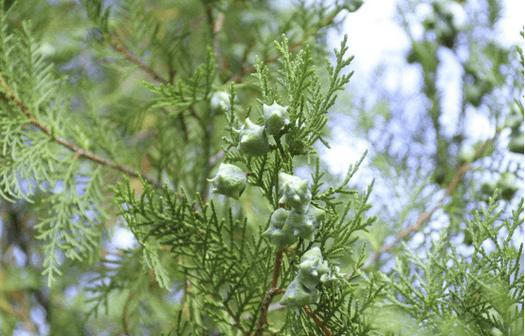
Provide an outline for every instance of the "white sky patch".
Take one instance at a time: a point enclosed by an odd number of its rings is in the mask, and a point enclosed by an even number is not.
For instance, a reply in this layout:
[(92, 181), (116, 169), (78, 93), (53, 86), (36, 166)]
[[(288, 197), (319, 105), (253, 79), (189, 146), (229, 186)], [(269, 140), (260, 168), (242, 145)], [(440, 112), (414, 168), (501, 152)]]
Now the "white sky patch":
[[(397, 2), (396, 0), (367, 0), (358, 11), (348, 14), (343, 25), (342, 34), (348, 34), (349, 40), (349, 54), (354, 55), (355, 59), (352, 63), (352, 68), (355, 72), (351, 84), (370, 78), (373, 72), (381, 65), (388, 65), (391, 71), (399, 71), (400, 65), (405, 63), (405, 55), (410, 45), (409, 39), (395, 18)], [(522, 15), (525, 11), (525, 0), (504, 0), (504, 6), (503, 17), (500, 21), (497, 29), (498, 41), (504, 45), (516, 44), (521, 41), (520, 32), (523, 26), (523, 19)], [(333, 32), (329, 39), (331, 48), (337, 48), (342, 38), (337, 32)], [(417, 6), (418, 14), (424, 16), (428, 6)], [(403, 79), (398, 85), (407, 85), (407, 81), (413, 81), (413, 79), (397, 75)], [(417, 31), (418, 25), (412, 25), (413, 32), (416, 37), (421, 34)]]
[(112, 238), (111, 245), (113, 248), (120, 249), (126, 249), (134, 247), (137, 243), (135, 238), (133, 234), (129, 229), (121, 227), (116, 227)]
[[(407, 37), (399, 25), (395, 22), (394, 17), (396, 6), (396, 0), (367, 0), (364, 4), (358, 11), (349, 14), (346, 19), (343, 30), (349, 37), (349, 53), (355, 56), (353, 63), (353, 68), (357, 70), (352, 81), (357, 82), (361, 78), (370, 78), (371, 73), (376, 70), (378, 65), (388, 60), (395, 62), (397, 57), (398, 59), (404, 55), (399, 53), (409, 47), (409, 43)], [(332, 41), (333, 47), (337, 47), (341, 38), (335, 37)]]
[(494, 127), (486, 116), (471, 109), (468, 109), (466, 113), (465, 131), (468, 139), (474, 142), (488, 139), (490, 137), (494, 134)]
[[(369, 149), (370, 145), (367, 141), (353, 136), (346, 131), (346, 130), (336, 126), (332, 131), (333, 137), (331, 141), (331, 148), (327, 148), (323, 147), (322, 152), (322, 156), (329, 164), (329, 169), (332, 174), (342, 176), (346, 174), (350, 165), (356, 164), (365, 151)], [(367, 165), (367, 159), (366, 157), (357, 175), (363, 170), (363, 167)]]
[(438, 78), (438, 87), (442, 90), (444, 97), (442, 101), (443, 106), (440, 118), (441, 125), (448, 136), (452, 136), (456, 132), (456, 128), (459, 116), (460, 108), (462, 84), (460, 78), (463, 70), (456, 57), (448, 50), (443, 50), (438, 54), (442, 64)]
[(522, 29), (524, 24), (523, 13), (525, 13), (525, 1), (521, 0), (505, 0), (504, 3), (504, 8), (503, 19), (499, 23), (499, 30), (501, 37), (497, 40), (501, 43), (508, 45), (521, 41), (520, 33)]
[(410, 245), (414, 247), (420, 246), (425, 240), (425, 235), (421, 232), (417, 232), (410, 241), (409, 244)]
[(483, 249), (486, 253), (490, 253), (494, 251), (496, 248), (496, 246), (492, 240), (488, 239), (487, 239), (483, 241), (481, 245)]
[[(411, 45), (405, 33), (396, 20), (397, 0), (367, 0), (363, 6), (356, 12), (348, 14), (344, 23), (342, 34), (348, 34), (349, 40), (349, 54), (356, 56), (351, 66), (355, 73), (350, 83), (350, 89), (357, 92), (370, 89), (366, 86), (360, 86), (359, 82), (368, 82), (379, 66), (385, 66), (381, 85), (389, 90), (399, 89), (403, 92), (412, 92), (418, 85), (418, 71), (409, 72), (410, 67), (406, 67), (406, 52)], [(440, 57), (444, 65), (441, 69), (441, 79), (439, 85), (444, 91), (442, 123), (445, 131), (450, 135), (455, 133), (461, 92), (459, 88), (460, 84), (458, 80), (461, 74), (461, 68), (456, 59), (449, 54), (441, 53)], [(368, 146), (357, 139), (351, 139), (350, 135), (345, 135), (343, 130), (333, 128), (332, 149), (324, 151), (323, 156), (334, 174), (344, 174), (349, 163), (354, 162)], [(503, 16), (500, 22), (496, 36), (502, 44), (508, 45), (520, 42), (520, 34), (523, 24), (522, 15), (525, 11), (525, 0), (505, 0)], [(471, 109), (467, 112), (466, 123), (466, 131), (470, 141), (484, 140), (491, 136), (494, 130), (487, 117)], [(342, 38), (337, 32), (333, 31), (329, 37), (330, 48), (337, 48)], [(424, 16), (429, 9), (427, 5), (417, 6), (417, 14)], [(414, 24), (414, 36), (419, 35)]]

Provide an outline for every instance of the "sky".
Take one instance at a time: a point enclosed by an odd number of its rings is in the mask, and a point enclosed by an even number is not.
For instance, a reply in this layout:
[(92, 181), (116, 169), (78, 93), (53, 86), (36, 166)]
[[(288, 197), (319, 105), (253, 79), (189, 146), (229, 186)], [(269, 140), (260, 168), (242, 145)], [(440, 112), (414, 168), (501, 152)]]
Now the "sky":
[[(379, 64), (403, 61), (405, 52), (409, 46), (409, 42), (400, 26), (395, 21), (396, 0), (367, 0), (358, 11), (348, 14), (344, 23), (343, 33), (348, 34), (350, 43), (350, 53), (355, 55), (354, 67), (358, 70), (354, 79), (365, 76), (369, 77)], [(519, 33), (524, 25), (523, 15), (525, 11), (525, 0), (504, 0), (504, 18), (500, 21), (499, 32), (499, 41), (504, 44), (518, 43), (520, 39)], [(335, 36), (331, 40), (334, 48), (339, 42), (339, 38)]]
[[(337, 47), (343, 34), (347, 34), (349, 39), (349, 53), (355, 57), (351, 67), (355, 72), (349, 84), (349, 90), (359, 95), (365, 95), (370, 86), (359, 84), (369, 81), (379, 66), (384, 66), (383, 85), (392, 91), (401, 87), (403, 92), (410, 92), (416, 89), (418, 77), (417, 68), (410, 69), (406, 67), (406, 53), (410, 46), (410, 42), (402, 29), (395, 19), (396, 7), (396, 0), (366, 0), (363, 6), (357, 11), (347, 15), (341, 32), (332, 32), (329, 39), (331, 44), (330, 49)], [(348, 166), (359, 159), (364, 151), (370, 148), (366, 140), (360, 139), (349, 133), (344, 121), (338, 120), (332, 123), (332, 148), (327, 150), (323, 148), (322, 155), (332, 173), (339, 175), (345, 174)], [(498, 41), (504, 45), (520, 43), (520, 32), (524, 24), (525, 0), (504, 0), (504, 11), (503, 16), (497, 29)], [(446, 55), (444, 58), (446, 83), (441, 83), (447, 88), (445, 94), (447, 98), (444, 102), (446, 111), (453, 111), (457, 109), (455, 102), (459, 97), (459, 84), (460, 68), (456, 61)], [(492, 135), (492, 128), (488, 118), (478, 113), (468, 113), (466, 130), (472, 142), (485, 139)], [(454, 125), (456, 115), (452, 112), (444, 118), (450, 121), (448, 125)]]

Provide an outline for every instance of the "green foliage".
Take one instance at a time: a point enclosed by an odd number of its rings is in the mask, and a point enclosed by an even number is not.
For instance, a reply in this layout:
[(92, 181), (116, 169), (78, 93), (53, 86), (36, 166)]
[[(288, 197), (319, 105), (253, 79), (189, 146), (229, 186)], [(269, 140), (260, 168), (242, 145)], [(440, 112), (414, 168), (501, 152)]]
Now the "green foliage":
[[(123, 216), (142, 247), (149, 262), (144, 262), (158, 278), (165, 273), (157, 253), (148, 253), (152, 243), (165, 246), (178, 261), (178, 270), (191, 282), (191, 290), (199, 299), (193, 298), (191, 302), (199, 308), (200, 319), (211, 319), (217, 329), (225, 332), (237, 329), (243, 332), (257, 331), (260, 327), (257, 323), (261, 316), (261, 300), (267, 290), (266, 286), (274, 269), (272, 248), (261, 234), (262, 227), (248, 226), (247, 221), (241, 214), (235, 217), (232, 209), (224, 209), (220, 216), (214, 201), (207, 202), (200, 198), (189, 198), (184, 191), (176, 193), (165, 188), (161, 193), (147, 184), (137, 200), (128, 183), (117, 188), (117, 199), (123, 208)], [(331, 188), (324, 193), (323, 174), (319, 172), (319, 165), (313, 181), (315, 194), (308, 197), (317, 200), (315, 206), (329, 210), (317, 237), (309, 243), (301, 239), (298, 246), (292, 245), (285, 254), (287, 261), (282, 271), (285, 279), (296, 272), (299, 257), (317, 241), (322, 245), (329, 244), (325, 251), (337, 264), (339, 258), (349, 252), (356, 239), (352, 235), (359, 230), (365, 230), (372, 221), (362, 219), (367, 208), (366, 202), (367, 196), (360, 197), (356, 191), (344, 210), (334, 196), (351, 192), (346, 188), (352, 172), (341, 187)], [(225, 138), (225, 159), (248, 169), (248, 184), (258, 188), (270, 206), (278, 207), (281, 197), (286, 190), (281, 188), (278, 181), (284, 179), (286, 174), (278, 174), (283, 171), (293, 171), (293, 155), (281, 145), (280, 138), (292, 131), (286, 128), (280, 134), (272, 136), (274, 141), (269, 152), (257, 157), (243, 154), (235, 145), (238, 140), (234, 122), (229, 125), (231, 137)], [(349, 76), (338, 77), (343, 67), (350, 63), (343, 56), (347, 48), (344, 41), (336, 54), (336, 67), (329, 67), (331, 87), (326, 94), (321, 94), (319, 84), (315, 81), (306, 81), (294, 90), (294, 96), (289, 97), (290, 124), (314, 138), (318, 132), (319, 123), (326, 123), (326, 109), (332, 105), (335, 91), (342, 88), (343, 83), (348, 81)], [(285, 60), (278, 82), (286, 89), (292, 81), (299, 80), (294, 69), (303, 67), (301, 78), (313, 75), (315, 70), (308, 53), (300, 53), (293, 62), (284, 44), (277, 44)], [(241, 119), (234, 112), (240, 109), (232, 94), (229, 119), (233, 121)], [(358, 204), (357, 210), (349, 224), (347, 216), (352, 204)], [(320, 306), (312, 313), (321, 315), (326, 307)], [(312, 143), (308, 143), (310, 155), (316, 154)], [(312, 90), (317, 93), (305, 99)]]
[(481, 211), (474, 211), (466, 229), (472, 240), (472, 252), (467, 254), (459, 250), (446, 234), (442, 235), (425, 256), (419, 256), (406, 249), (397, 261), (393, 277), (384, 279), (396, 289), (388, 298), (406, 312), (421, 322), (425, 327), (423, 334), (446, 334), (451, 332), (464, 335), (492, 335), (496, 334), (519, 335), (523, 334), (523, 317), (521, 304), (523, 297), (523, 279), (520, 275), (520, 266), (523, 247), (522, 242), (517, 249), (512, 248), (511, 238), (523, 223), (523, 202), (511, 217), (500, 221), (502, 211), (492, 199), (487, 208)]
[[(344, 13), (357, 13), (364, 1), (301, 1), (288, 6), (269, 1), (119, 1), (88, 0), (51, 2), (0, 1), (0, 335), (28, 331), (36, 334), (266, 335), (517, 335), (523, 334), (522, 200), (523, 119), (522, 80), (523, 56), (485, 36), (496, 28), (503, 14), (500, 2), (487, 0), (478, 8), (469, 1), (400, 1), (399, 18), (411, 42), (407, 60), (420, 73), (421, 85), (412, 97), (381, 97), (383, 79), (377, 78), (358, 107), (346, 89), (354, 72), (346, 35), (332, 54), (327, 52), (329, 29), (339, 27)], [(354, 138), (365, 137), (371, 148), (349, 167), (344, 177), (331, 175), (322, 154), (331, 145), (330, 122), (339, 123), (338, 111), (348, 111), (359, 128), (349, 130)], [(462, 70), (458, 123), (452, 132), (446, 131), (444, 91), (438, 84), (445, 66), (441, 53), (448, 52)], [(464, 121), (468, 113), (483, 113), (494, 127), (494, 135), (481, 141), (469, 139)], [(413, 15), (421, 2), (430, 10), (422, 17)], [(415, 99), (415, 115), (405, 115), (405, 105)], [(466, 11), (471, 22), (461, 23), (460, 12)], [(118, 240), (129, 233), (125, 248)], [(423, 34), (411, 33), (416, 24)]]
[[(86, 174), (82, 172), (81, 167), (74, 152), (66, 146), (60, 146), (60, 142), (64, 143), (66, 135), (81, 139), (83, 135), (80, 130), (67, 128), (68, 121), (66, 110), (69, 102), (59, 94), (64, 83), (55, 78), (52, 67), (44, 59), (38, 45), (31, 36), (29, 25), (24, 23), (22, 33), (9, 33), (5, 21), (5, 14), (2, 14), (0, 42), (1, 57), (0, 84), (2, 95), (0, 118), (1, 140), (0, 195), (10, 201), (19, 199), (31, 202), (34, 194), (41, 191), (47, 193), (47, 197), (36, 203), (41, 209), (40, 222), (36, 225), (37, 237), (45, 242), (44, 273), (47, 277), (49, 286), (53, 283), (56, 276), (60, 275), (58, 253), (62, 251), (67, 259), (82, 260), (93, 254), (98, 246), (98, 239), (100, 232), (97, 227), (103, 217), (103, 209), (99, 204), (102, 198), (98, 168)], [(59, 145), (50, 140), (56, 139)]]

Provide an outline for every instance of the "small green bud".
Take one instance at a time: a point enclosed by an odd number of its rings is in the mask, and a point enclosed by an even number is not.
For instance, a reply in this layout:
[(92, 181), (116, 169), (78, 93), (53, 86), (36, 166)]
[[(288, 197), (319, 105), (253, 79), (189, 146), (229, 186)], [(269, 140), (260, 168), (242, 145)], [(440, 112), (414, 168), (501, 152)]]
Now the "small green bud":
[(286, 223), (292, 230), (294, 235), (298, 236), (304, 239), (312, 239), (314, 231), (319, 227), (320, 223), (324, 218), (324, 211), (313, 207), (309, 207), (306, 213), (300, 212), (294, 210), (290, 211), (287, 219)]
[(308, 148), (299, 130), (295, 128), (291, 128), (286, 135), (285, 139), (288, 149), (292, 155), (302, 155), (307, 153)]
[(246, 186), (247, 181), (246, 174), (238, 167), (234, 165), (230, 164), (222, 163), (219, 167), (216, 175), (213, 179), (209, 179), (213, 186), (212, 192), (225, 195), (233, 198), (238, 199), (243, 192)]
[(514, 132), (519, 131), (520, 128), (523, 123), (523, 116), (522, 116), (518, 114), (511, 114), (507, 119), (505, 123), (506, 126), (510, 128)]
[(311, 198), (311, 194), (308, 186), (308, 182), (296, 176), (291, 175), (284, 173), (279, 173), (280, 187), (281, 199), (280, 197), (279, 202), (284, 204), (300, 212), (304, 212), (308, 208)]
[(293, 234), (300, 237), (304, 239), (312, 239), (312, 237), (314, 230), (313, 222), (307, 217), (307, 215), (301, 212), (294, 211), (290, 211), (286, 224), (293, 230)]
[(481, 187), (481, 192), (484, 194), (488, 196), (492, 196), (494, 193), (497, 187), (496, 183), (494, 182), (484, 182)]
[(341, 272), (339, 267), (335, 266), (333, 270), (329, 272), (322, 275), (321, 275), (320, 279), (321, 283), (325, 283), (344, 278), (345, 274)]
[(272, 105), (263, 104), (263, 111), (265, 122), (266, 131), (272, 135), (278, 135), (280, 131), (283, 127), (289, 123), (289, 121), (286, 115), (287, 107), (282, 106), (274, 102)]
[(445, 182), (447, 178), (447, 170), (443, 165), (439, 165), (434, 171), (433, 175), (432, 177), (434, 182), (439, 185), (443, 185)]
[(299, 265), (299, 278), (302, 284), (308, 289), (313, 290), (316, 288), (320, 281), (322, 275), (329, 274), (330, 270), (327, 262), (323, 260), (322, 254), (319, 247), (314, 247), (309, 250), (301, 257), (301, 261)]
[(470, 85), (465, 88), (465, 97), (466, 101), (475, 107), (480, 107), (483, 96), (481, 89), (478, 86), (474, 85)]
[(217, 91), (212, 94), (210, 101), (210, 106), (213, 112), (214, 111), (225, 111), (229, 109), (230, 107), (230, 96), (227, 92), (223, 91)]
[(281, 247), (289, 245), (293, 243), (296, 239), (291, 228), (286, 224), (287, 220), (289, 216), (289, 211), (283, 208), (279, 208), (272, 213), (270, 220), (270, 227), (262, 234), (269, 238), (274, 244)]
[(510, 173), (506, 172), (501, 175), (501, 176), (498, 182), (498, 186), (501, 190), (501, 194), (503, 199), (508, 200), (512, 199), (512, 198), (519, 188), (520, 183), (514, 175)]
[(354, 12), (356, 11), (364, 4), (364, 0), (346, 0), (343, 6), (344, 6), (344, 8), (350, 12)]
[(462, 148), (461, 148), (458, 159), (461, 164), (473, 162), (476, 158), (476, 153), (473, 147), (471, 146), (466, 146)]
[(240, 137), (238, 148), (241, 153), (251, 156), (258, 156), (263, 155), (267, 153), (269, 149), (269, 145), (267, 137), (263, 126), (260, 126), (253, 123), (247, 118), (245, 122), (245, 127), (239, 131)]
[(450, 25), (442, 21), (440, 21), (436, 27), (435, 31), (436, 31), (437, 42), (449, 48), (453, 48), (456, 38), (457, 34), (457, 31)]
[(519, 154), (524, 154), (524, 137), (523, 133), (518, 133), (520, 134), (516, 134), (512, 135), (510, 141), (508, 145), (508, 148), (511, 152)]
[(287, 288), (280, 304), (296, 306), (301, 306), (316, 302), (318, 298), (318, 292), (317, 287), (321, 281), (324, 282), (336, 279), (342, 275), (337, 269), (334, 275), (331, 274), (330, 269), (326, 261), (324, 261), (319, 247), (314, 247), (303, 254), (298, 268), (298, 272), (295, 278)]
[(275, 245), (279, 247), (289, 246), (295, 242), (295, 237), (292, 233), (291, 231), (284, 229), (280, 229), (272, 227), (271, 227), (262, 234), (269, 238), (271, 242)]
[(433, 30), (436, 26), (436, 21), (434, 16), (429, 16), (423, 20), (423, 26), (425, 30)]
[(417, 55), (413, 47), (407, 55), (407, 61), (409, 64), (413, 64), (417, 62), (418, 60)]
[(270, 223), (273, 227), (278, 228), (283, 228), (289, 215), (289, 211), (283, 208), (277, 208), (272, 214), (270, 219)]
[(471, 246), (473, 242), (473, 240), (472, 233), (468, 230), (464, 232), (464, 236), (463, 243), (466, 245)]
[(314, 207), (310, 207), (308, 210), (308, 215), (311, 219), (313, 222), (315, 230), (316, 229), (320, 226), (321, 222), (325, 219), (325, 215), (326, 215), (325, 211)]

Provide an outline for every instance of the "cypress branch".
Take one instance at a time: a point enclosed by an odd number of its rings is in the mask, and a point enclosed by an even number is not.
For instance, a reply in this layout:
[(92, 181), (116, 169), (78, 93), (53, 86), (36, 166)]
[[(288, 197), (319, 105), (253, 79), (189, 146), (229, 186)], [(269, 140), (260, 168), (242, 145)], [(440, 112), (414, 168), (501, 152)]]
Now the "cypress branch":
[(73, 143), (57, 135), (50, 129), (35, 118), (30, 111), (29, 107), (23, 103), (9, 86), (2, 75), (0, 75), (0, 86), (5, 95), (6, 99), (11, 103), (27, 118), (29, 123), (34, 126), (48, 136), (53, 141), (74, 153), (77, 157), (86, 159), (120, 172), (130, 177), (140, 178), (154, 185), (158, 185), (158, 182), (147, 176), (141, 174), (132, 168), (122, 164), (117, 163), (84, 149)]

